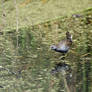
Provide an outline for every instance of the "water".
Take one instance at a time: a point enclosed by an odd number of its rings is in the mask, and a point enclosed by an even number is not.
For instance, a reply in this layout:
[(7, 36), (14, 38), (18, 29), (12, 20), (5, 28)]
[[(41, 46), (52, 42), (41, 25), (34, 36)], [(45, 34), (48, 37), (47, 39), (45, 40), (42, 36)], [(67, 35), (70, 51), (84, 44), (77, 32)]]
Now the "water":
[[(8, 30), (11, 32), (6, 32), (6, 34), (0, 36), (0, 86), (1, 86), (0, 90), (3, 92), (14, 92), (64, 92), (91, 92), (92, 90), (91, 84), (92, 74), (91, 69), (92, 71), (92, 65), (91, 58), (92, 60), (91, 45), (92, 38), (91, 26), (92, 24), (87, 24), (84, 22), (88, 21), (84, 17), (86, 16), (78, 18), (67, 17), (63, 19), (56, 20), (58, 24), (54, 24), (53, 20), (53, 24), (49, 22), (45, 24), (40, 24), (33, 27), (24, 27), (19, 29), (19, 33), (17, 34), (16, 35), (16, 30)], [(61, 54), (50, 50), (50, 46), (54, 43), (60, 42), (58, 41), (62, 39), (66, 36), (65, 35), (66, 29), (70, 30), (73, 36), (73, 44), (70, 51), (67, 54), (64, 60), (60, 59)], [(57, 63), (62, 63), (64, 62), (72, 68), (68, 71), (64, 70), (67, 68), (60, 68), (62, 66)], [(60, 65), (58, 66), (60, 67), (56, 69), (62, 69), (59, 72), (59, 70), (54, 74), (51, 73), (52, 70), (55, 69), (56, 65)], [(68, 22), (68, 27), (67, 25)], [(18, 47), (17, 45), (18, 42)]]

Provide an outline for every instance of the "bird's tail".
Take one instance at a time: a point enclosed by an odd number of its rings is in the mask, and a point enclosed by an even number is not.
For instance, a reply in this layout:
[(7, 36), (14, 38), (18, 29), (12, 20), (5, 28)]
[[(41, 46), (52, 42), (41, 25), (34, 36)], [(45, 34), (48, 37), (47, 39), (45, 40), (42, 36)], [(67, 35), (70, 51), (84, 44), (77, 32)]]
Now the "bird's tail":
[(70, 40), (71, 42), (72, 40), (72, 36), (67, 30), (66, 34), (66, 38)]

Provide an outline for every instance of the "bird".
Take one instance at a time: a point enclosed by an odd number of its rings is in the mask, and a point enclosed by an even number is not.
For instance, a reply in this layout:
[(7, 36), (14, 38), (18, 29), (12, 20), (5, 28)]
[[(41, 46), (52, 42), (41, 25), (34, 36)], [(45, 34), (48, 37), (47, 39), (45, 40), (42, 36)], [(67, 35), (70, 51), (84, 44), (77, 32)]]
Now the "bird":
[(51, 50), (53, 50), (57, 52), (62, 53), (64, 54), (68, 52), (72, 44), (72, 36), (68, 30), (66, 33), (66, 38), (58, 43), (59, 44), (50, 46)]

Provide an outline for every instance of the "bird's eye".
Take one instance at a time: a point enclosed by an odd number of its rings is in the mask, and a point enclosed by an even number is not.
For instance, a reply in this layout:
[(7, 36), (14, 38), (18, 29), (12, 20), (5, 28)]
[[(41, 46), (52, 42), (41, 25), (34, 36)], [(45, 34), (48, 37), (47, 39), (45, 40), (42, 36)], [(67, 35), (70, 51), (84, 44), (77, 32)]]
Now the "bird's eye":
[(53, 45), (51, 48), (54, 49)]
[(53, 45), (49, 48), (53, 49), (57, 48)]

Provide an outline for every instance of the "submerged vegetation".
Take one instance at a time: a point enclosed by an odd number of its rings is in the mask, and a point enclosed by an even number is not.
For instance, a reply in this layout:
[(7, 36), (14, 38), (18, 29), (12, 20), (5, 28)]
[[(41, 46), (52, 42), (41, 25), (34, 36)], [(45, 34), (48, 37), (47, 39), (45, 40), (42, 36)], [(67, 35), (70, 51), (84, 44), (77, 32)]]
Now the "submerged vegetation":
[[(92, 9), (90, 8), (83, 11), (84, 12), (79, 12), (69, 16), (62, 17), (33, 25), (19, 26), (18, 30), (17, 32), (15, 27), (10, 28), (10, 26), (4, 25), (7, 28), (0, 28), (0, 79), (0, 91), (5, 92), (92, 92)], [(67, 54), (64, 60), (60, 58), (62, 54), (50, 50), (50, 45), (58, 43), (62, 39), (64, 38), (67, 31), (68, 31), (72, 34), (73, 38), (73, 44), (70, 50)], [(5, 2), (10, 2), (10, 0), (5, 0)], [(62, 70), (66, 70), (64, 71), (62, 73)], [(65, 64), (62, 63), (65, 62)], [(67, 90), (69, 91), (64, 91)]]

